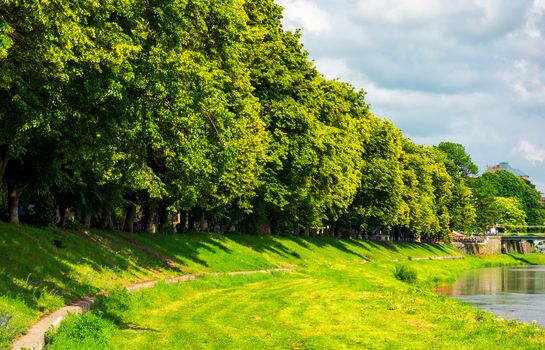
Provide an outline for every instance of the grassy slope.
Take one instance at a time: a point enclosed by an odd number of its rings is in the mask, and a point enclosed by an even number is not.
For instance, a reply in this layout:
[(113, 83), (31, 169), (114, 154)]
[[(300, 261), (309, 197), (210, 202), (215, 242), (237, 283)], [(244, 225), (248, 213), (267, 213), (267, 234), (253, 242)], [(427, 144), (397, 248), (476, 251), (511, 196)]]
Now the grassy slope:
[(331, 240), (326, 238), (309, 240), (236, 235), (222, 236), (218, 235), (198, 234), (179, 236), (169, 236), (138, 234), (128, 234), (116, 232), (86, 232), (80, 233), (63, 230), (41, 229), (24, 226), (14, 226), (0, 222), (0, 314), (7, 311), (14, 316), (13, 321), (21, 330), (25, 329), (43, 313), (56, 309), (68, 301), (122, 284), (188, 273), (264, 269), (273, 267), (320, 262), (330, 263), (337, 258), (359, 261), (414, 255), (452, 254), (444, 248), (429, 246), (425, 249), (414, 249), (411, 245), (401, 248), (401, 254), (389, 250), (378, 244)]
[[(545, 345), (545, 332), (536, 326), (509, 321), (502, 321), (491, 315), (446, 297), (433, 293), (433, 286), (442, 281), (453, 279), (461, 270), (495, 264), (515, 263), (519, 261), (509, 256), (488, 258), (469, 258), (463, 261), (417, 261), (403, 262), (417, 269), (420, 279), (416, 285), (409, 285), (392, 278), (392, 271), (397, 263), (385, 260), (360, 265), (351, 260), (327, 265), (318, 264), (308, 265), (294, 273), (263, 276), (211, 277), (201, 281), (174, 285), (162, 285), (136, 294), (125, 325), (119, 327), (110, 346), (116, 349), (308, 349), (542, 349)], [(533, 263), (544, 263), (541, 256), (527, 256)]]
[[(15, 322), (24, 329), (43, 312), (54, 309), (75, 297), (89, 294), (121, 284), (187, 273), (216, 271), (252, 270), (291, 265), (299, 266), (297, 273), (287, 275), (222, 277), (176, 286), (165, 286), (141, 293), (137, 306), (148, 304), (149, 308), (134, 307), (134, 321), (143, 330), (119, 329), (114, 339), (123, 348), (149, 348), (167, 346), (175, 348), (181, 344), (196, 348), (215, 348), (228, 344), (243, 348), (284, 346), (309, 348), (339, 346), (349, 344), (370, 346), (366, 342), (382, 344), (379, 348), (388, 348), (390, 334), (399, 333), (402, 339), (413, 339), (412, 327), (437, 330), (449, 334), (444, 328), (438, 326), (433, 312), (406, 307), (404, 300), (419, 300), (421, 307), (458, 308), (462, 318), (474, 316), (476, 312), (455, 302), (431, 294), (430, 286), (440, 281), (454, 279), (461, 270), (493, 264), (512, 264), (518, 261), (510, 257), (469, 258), (464, 261), (412, 261), (422, 277), (419, 287), (408, 287), (392, 278), (392, 271), (396, 263), (390, 260), (417, 257), (456, 254), (451, 249), (435, 245), (399, 244), (393, 250), (377, 243), (319, 238), (311, 239), (233, 235), (224, 236), (204, 234), (173, 236), (129, 234), (106, 232), (78, 233), (66, 231), (36, 229), (22, 226), (18, 227), (0, 223), (0, 311), (6, 310), (15, 317)], [(427, 344), (426, 338), (412, 340)], [(458, 325), (446, 319), (446, 326)], [(438, 336), (432, 332), (428, 340)], [(444, 318), (445, 309), (438, 313)], [(394, 322), (401, 319), (406, 323)]]

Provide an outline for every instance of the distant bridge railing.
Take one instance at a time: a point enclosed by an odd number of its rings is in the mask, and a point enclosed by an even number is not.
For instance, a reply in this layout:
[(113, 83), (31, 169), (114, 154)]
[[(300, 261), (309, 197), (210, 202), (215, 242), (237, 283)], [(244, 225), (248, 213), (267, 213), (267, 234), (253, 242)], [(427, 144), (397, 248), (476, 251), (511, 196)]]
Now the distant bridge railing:
[(518, 225), (500, 224), (496, 224), (495, 228), (504, 230), (503, 232), (499, 232), (498, 235), (505, 237), (518, 237), (533, 238), (531, 237), (540, 238), (545, 238), (545, 226), (541, 225)]

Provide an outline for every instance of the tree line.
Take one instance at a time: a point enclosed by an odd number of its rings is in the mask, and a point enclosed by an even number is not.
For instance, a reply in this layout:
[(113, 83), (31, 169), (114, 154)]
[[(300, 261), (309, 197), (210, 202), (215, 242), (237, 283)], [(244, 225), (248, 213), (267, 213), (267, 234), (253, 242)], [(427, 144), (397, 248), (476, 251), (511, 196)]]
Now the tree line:
[[(451, 230), (465, 230), (490, 220), (494, 199), (506, 194), (488, 190), (468, 177), (478, 171), (461, 145), (446, 142), (434, 147), (415, 145), (390, 122), (373, 115), (364, 93), (341, 81), (325, 79), (314, 67), (300, 41), (300, 33), (285, 31), (281, 25), (282, 9), (271, 0), (174, 0), (134, 0), (66, 1), (4, 0), (0, 10), (0, 162), (1, 206), (7, 221), (38, 225), (78, 223), (86, 227), (134, 229), (135, 216), (144, 228), (155, 222), (161, 230), (172, 230), (172, 214), (179, 213), (177, 231), (208, 229), (287, 234), (351, 236), (385, 233), (400, 238), (449, 239)], [(532, 200), (514, 203), (529, 211), (528, 220), (542, 220), (542, 209)], [(538, 193), (528, 182), (528, 193)]]

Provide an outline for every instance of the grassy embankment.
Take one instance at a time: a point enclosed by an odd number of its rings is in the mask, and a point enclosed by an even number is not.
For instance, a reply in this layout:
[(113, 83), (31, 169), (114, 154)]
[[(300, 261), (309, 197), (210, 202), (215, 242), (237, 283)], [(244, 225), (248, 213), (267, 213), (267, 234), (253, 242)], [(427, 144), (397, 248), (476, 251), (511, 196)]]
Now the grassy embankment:
[[(128, 307), (117, 324), (91, 316), (71, 320), (75, 326), (60, 334), (55, 348), (77, 347), (130, 349), (229, 348), (375, 348), (379, 349), (480, 348), (536, 349), (545, 346), (545, 334), (537, 327), (504, 321), (432, 292), (436, 285), (454, 280), (460, 272), (468, 269), (501, 264), (545, 263), (545, 259), (539, 255), (517, 256), (470, 257), (463, 260), (430, 261), (408, 261), (407, 257), (424, 257), (457, 254), (448, 248), (434, 245), (398, 244), (393, 249), (372, 242), (318, 238), (304, 239), (298, 238), (195, 234), (179, 236), (144, 235), (103, 232), (81, 233), (53, 230), (44, 230), (0, 224), (0, 309), (13, 317), (9, 324), (23, 330), (42, 313), (56, 308), (73, 298), (141, 280), (191, 273), (263, 269), (297, 265), (297, 272), (286, 274), (208, 277), (202, 280), (174, 285), (160, 285), (152, 289), (136, 293), (124, 301)], [(393, 272), (398, 264), (406, 264), (418, 271), (418, 283), (410, 284), (395, 280)], [(102, 334), (99, 340), (74, 339), (69, 334), (75, 330), (77, 334)]]

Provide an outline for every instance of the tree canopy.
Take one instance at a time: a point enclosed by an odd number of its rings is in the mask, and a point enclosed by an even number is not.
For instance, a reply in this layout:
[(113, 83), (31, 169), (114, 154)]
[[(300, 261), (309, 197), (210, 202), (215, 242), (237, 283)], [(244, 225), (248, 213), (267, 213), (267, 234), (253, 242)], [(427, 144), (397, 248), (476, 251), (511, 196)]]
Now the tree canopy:
[(516, 204), (497, 198), (510, 196), (518, 200), (529, 224), (544, 219), (532, 185), (499, 173), (471, 182), (468, 176), (479, 171), (462, 145), (444, 142), (435, 147), (415, 145), (394, 124), (373, 114), (363, 92), (341, 81), (326, 79), (316, 68), (301, 44), (299, 33), (282, 29), (282, 9), (271, 0), (243, 1), (180, 0), (172, 2), (145, 0), (54, 1), (5, 0), (0, 8), (0, 178), (4, 218), (9, 221), (45, 225), (73, 221), (84, 225), (132, 230), (139, 225), (144, 230), (155, 224), (166, 230), (188, 230), (211, 229), (222, 231), (234, 229), (285, 234), (322, 234), (360, 236), (384, 233), (400, 238), (449, 239), (451, 229), (464, 230), (474, 225), (477, 202), (478, 224), (489, 223), (487, 215), (500, 207), (518, 208)]

